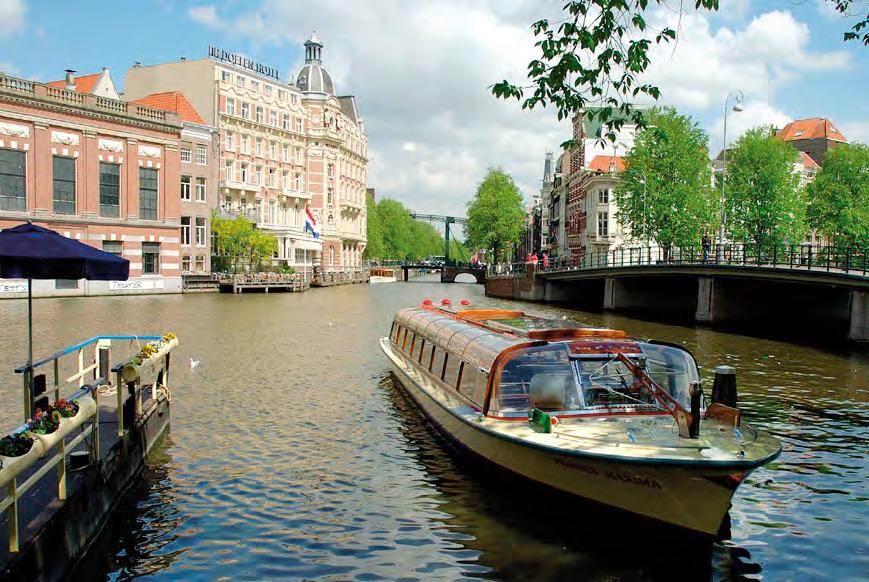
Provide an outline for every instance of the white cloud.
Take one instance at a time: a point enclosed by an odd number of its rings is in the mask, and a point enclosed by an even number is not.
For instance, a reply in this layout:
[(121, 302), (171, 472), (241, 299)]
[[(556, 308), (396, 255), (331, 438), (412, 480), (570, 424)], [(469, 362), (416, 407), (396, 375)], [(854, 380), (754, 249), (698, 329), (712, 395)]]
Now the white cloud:
[(869, 121), (857, 121), (855, 122), (847, 122), (839, 125), (839, 128), (848, 140), (853, 143), (855, 142), (869, 145)]
[(841, 19), (845, 17), (835, 8), (835, 3), (830, 0), (815, 0), (815, 5), (818, 12), (823, 16), (830, 19)]
[(401, 149), (404, 151), (411, 152), (415, 152), (417, 148), (415, 143), (411, 141), (408, 141), (403, 143)]
[(16, 33), (23, 27), (26, 8), (23, 0), (0, 0), (0, 38), (9, 37)]
[(201, 5), (189, 9), (188, 12), (189, 17), (194, 21), (210, 28), (219, 29), (224, 27), (224, 23), (220, 18), (214, 5)]
[[(748, 100), (742, 104), (742, 111), (736, 112), (732, 110), (732, 100), (729, 104), (731, 108), (727, 114), (727, 142), (731, 148), (739, 137), (749, 129), (762, 125), (771, 125), (779, 129), (791, 121), (793, 117), (778, 109), (758, 100)], [(722, 148), (724, 127), (724, 118), (722, 114), (715, 119), (710, 130), (710, 156), (715, 157)]]

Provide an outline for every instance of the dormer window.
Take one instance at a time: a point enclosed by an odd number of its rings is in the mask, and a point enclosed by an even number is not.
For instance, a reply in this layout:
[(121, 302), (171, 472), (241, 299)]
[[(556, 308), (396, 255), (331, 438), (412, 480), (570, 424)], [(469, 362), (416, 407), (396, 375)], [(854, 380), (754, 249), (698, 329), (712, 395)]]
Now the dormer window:
[(804, 130), (799, 130), (795, 132), (794, 137), (799, 137), (803, 135), (804, 134)]

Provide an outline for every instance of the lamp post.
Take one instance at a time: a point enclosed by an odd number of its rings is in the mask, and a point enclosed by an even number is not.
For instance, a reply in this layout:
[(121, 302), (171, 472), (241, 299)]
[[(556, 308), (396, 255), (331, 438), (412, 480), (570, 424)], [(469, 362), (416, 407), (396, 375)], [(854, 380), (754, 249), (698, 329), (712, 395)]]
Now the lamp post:
[(724, 125), (723, 148), (723, 167), (721, 185), (721, 197), (720, 208), (721, 214), (720, 219), (719, 240), (717, 256), (719, 264), (723, 260), (723, 252), (724, 232), (726, 220), (725, 203), (725, 187), (727, 168), (726, 158), (727, 146), (727, 123), (728, 105), (731, 99), (735, 99), (732, 109), (735, 113), (743, 111), (741, 104), (743, 100), (743, 94), (741, 90), (730, 91), (726, 98), (724, 106)]

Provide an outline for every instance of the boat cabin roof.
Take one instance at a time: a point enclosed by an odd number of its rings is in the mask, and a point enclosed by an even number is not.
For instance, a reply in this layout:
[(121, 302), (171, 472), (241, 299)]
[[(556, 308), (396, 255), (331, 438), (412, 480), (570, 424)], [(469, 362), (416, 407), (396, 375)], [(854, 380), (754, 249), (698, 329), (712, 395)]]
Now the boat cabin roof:
[[(456, 309), (423, 305), (419, 307), (402, 309), (396, 314), (395, 323), (404, 327), (415, 334), (478, 367), (489, 370), (499, 355), (505, 351), (515, 347), (541, 345), (553, 341), (570, 341), (587, 340), (589, 348), (596, 352), (602, 348), (602, 343), (622, 349), (601, 351), (638, 351), (634, 342), (626, 341), (625, 331), (585, 326), (572, 322), (547, 319), (525, 314), (521, 311), (493, 309)], [(580, 345), (572, 345), (571, 349), (575, 354)]]

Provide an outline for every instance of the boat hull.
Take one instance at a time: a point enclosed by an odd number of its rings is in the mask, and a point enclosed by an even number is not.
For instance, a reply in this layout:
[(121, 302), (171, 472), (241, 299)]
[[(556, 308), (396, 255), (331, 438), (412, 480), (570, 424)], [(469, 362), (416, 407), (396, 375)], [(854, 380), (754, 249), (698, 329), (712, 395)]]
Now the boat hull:
[(655, 462), (655, 460), (631, 461), (604, 458), (526, 444), (504, 437), (484, 427), (490, 420), (470, 420), (455, 413), (434, 397), (432, 391), (421, 386), (428, 378), (416, 372), (386, 341), (381, 344), (401, 385), (426, 416), (448, 437), (463, 447), (511, 472), (580, 497), (627, 511), (648, 518), (707, 535), (716, 534), (727, 511), (736, 485), (745, 475), (745, 471), (707, 466), (697, 467)]

